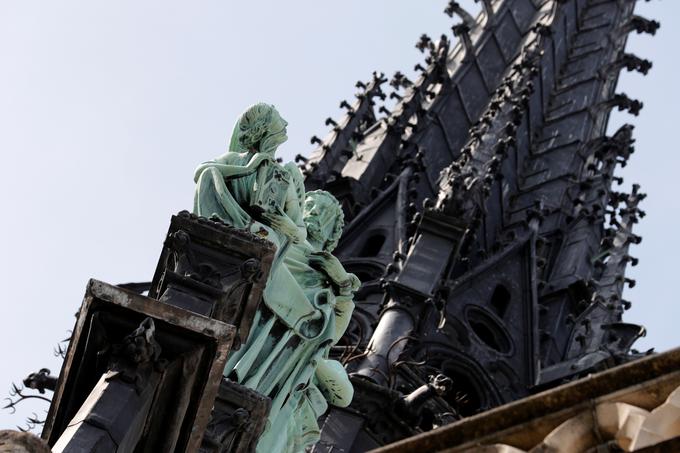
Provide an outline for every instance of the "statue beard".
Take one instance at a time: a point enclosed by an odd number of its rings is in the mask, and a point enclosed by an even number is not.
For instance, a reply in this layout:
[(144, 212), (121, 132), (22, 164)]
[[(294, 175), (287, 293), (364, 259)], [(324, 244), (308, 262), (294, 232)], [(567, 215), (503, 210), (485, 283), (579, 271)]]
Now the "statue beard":
[(325, 238), (322, 237), (322, 233), (320, 224), (316, 221), (305, 221), (305, 225), (307, 230), (308, 237), (314, 241), (314, 242), (318, 242), (323, 243)]

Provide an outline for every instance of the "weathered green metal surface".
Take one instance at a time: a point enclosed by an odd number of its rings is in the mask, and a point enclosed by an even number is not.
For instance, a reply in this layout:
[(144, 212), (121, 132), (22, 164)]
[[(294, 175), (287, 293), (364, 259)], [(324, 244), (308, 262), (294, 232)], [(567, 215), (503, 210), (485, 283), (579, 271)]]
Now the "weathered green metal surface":
[(205, 217), (216, 217), (228, 224), (249, 230), (268, 239), (277, 246), (277, 252), (264, 293), (264, 305), (259, 309), (245, 345), (229, 357), (224, 375), (271, 398), (272, 404), (267, 427), (256, 448), (262, 452), (298, 452), (319, 439), (318, 417), (324, 413), (329, 404), (344, 407), (351, 402), (354, 390), (340, 362), (328, 359), (329, 350), (341, 337), (348, 325), (354, 306), (352, 298), (360, 283), (357, 277), (348, 273), (331, 253), (337, 244), (343, 228), (344, 217), (338, 201), (327, 192), (318, 190), (305, 193), (302, 174), (294, 164), (279, 165), (274, 158), (277, 147), (286, 140), (286, 123), (272, 105), (256, 104), (244, 113), (235, 125), (229, 152), (213, 161), (201, 164), (196, 171), (195, 214)]

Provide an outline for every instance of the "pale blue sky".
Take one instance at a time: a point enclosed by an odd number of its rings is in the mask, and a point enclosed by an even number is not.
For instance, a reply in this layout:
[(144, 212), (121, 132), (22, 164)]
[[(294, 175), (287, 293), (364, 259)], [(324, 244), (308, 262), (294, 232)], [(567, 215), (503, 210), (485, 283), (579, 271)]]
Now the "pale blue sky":
[[(72, 326), (88, 277), (113, 283), (150, 280), (171, 214), (191, 207), (195, 164), (223, 153), (234, 119), (248, 105), (259, 100), (274, 103), (289, 122), (290, 141), (281, 148), (284, 159), (310, 152), (309, 136), (326, 134), (325, 117), (338, 115), (339, 100), (352, 98), (357, 79), (368, 80), (373, 70), (410, 73), (423, 56), (413, 47), (422, 32), (439, 37), (456, 21), (442, 14), (446, 1), (399, 0), (281, 1), (78, 1), (0, 0), (0, 151), (0, 205), (5, 214), (0, 226), (2, 258), (0, 262), (0, 355), (0, 396), (4, 396), (11, 383), (46, 365), (58, 373), (60, 365), (51, 350)], [(612, 122), (630, 121), (636, 124), (637, 150), (622, 173), (627, 183), (637, 181), (649, 195), (642, 206), (648, 213), (637, 231), (645, 240), (632, 251), (642, 262), (629, 273), (639, 284), (624, 295), (634, 303), (625, 320), (646, 325), (650, 333), (637, 347), (667, 349), (680, 344), (680, 307), (676, 302), (677, 259), (680, 247), (674, 236), (680, 216), (677, 192), (680, 163), (675, 133), (680, 97), (677, 89), (680, 1), (639, 3), (638, 13), (661, 20), (662, 26), (655, 38), (632, 35), (629, 50), (655, 62), (649, 77), (625, 73), (618, 89), (646, 103), (639, 119), (616, 114)], [(0, 411), (0, 429), (22, 423), (25, 414), (44, 406), (29, 406), (12, 416)]]

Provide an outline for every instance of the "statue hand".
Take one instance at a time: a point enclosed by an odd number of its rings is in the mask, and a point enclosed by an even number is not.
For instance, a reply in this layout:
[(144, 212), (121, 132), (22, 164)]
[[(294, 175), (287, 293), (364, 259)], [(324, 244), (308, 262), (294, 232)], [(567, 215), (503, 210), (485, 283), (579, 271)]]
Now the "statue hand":
[(255, 171), (263, 162), (270, 163), (276, 162), (273, 157), (267, 154), (263, 153), (256, 153), (251, 159), (247, 165), (247, 168), (251, 171)]
[(343, 285), (349, 279), (349, 275), (336, 257), (329, 252), (325, 251), (318, 252), (312, 252), (309, 257), (309, 265), (323, 272), (337, 285)]
[(261, 219), (262, 223), (283, 234), (292, 242), (297, 244), (303, 241), (305, 239), (300, 237), (300, 232), (297, 226), (287, 215), (283, 214), (265, 212), (261, 214)]

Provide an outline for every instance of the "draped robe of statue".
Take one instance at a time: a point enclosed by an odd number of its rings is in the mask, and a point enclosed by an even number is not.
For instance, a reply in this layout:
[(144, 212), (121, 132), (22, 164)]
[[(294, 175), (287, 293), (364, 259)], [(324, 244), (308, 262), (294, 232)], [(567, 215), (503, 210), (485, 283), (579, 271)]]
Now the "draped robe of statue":
[[(297, 227), (306, 232), (303, 211), (304, 187), (301, 173), (294, 164), (281, 165), (270, 161), (262, 164), (255, 172), (226, 179), (220, 171), (208, 163), (199, 167), (194, 212), (205, 217), (216, 216), (226, 223), (264, 236), (277, 246), (277, 252), (264, 293), (264, 304), (256, 314), (250, 334), (244, 345), (230, 355), (224, 372), (225, 376), (270, 397), (272, 405), (266, 428), (257, 446), (258, 452), (298, 452), (319, 439), (317, 419), (327, 408), (327, 402), (339, 406), (348, 406), (354, 391), (340, 362), (328, 359), (329, 348), (338, 341), (348, 325), (353, 308), (352, 296), (359, 286), (359, 280), (350, 273), (350, 285), (340, 288), (330, 283), (327, 275), (309, 265), (309, 254), (318, 251), (306, 239), (295, 244), (279, 231), (253, 219), (261, 212), (284, 212)], [(236, 142), (237, 126), (229, 152), (216, 159), (213, 163), (245, 168), (256, 153), (242, 151)]]
[[(194, 213), (204, 217), (217, 217), (224, 222), (237, 228), (248, 229), (253, 233), (264, 237), (276, 245), (277, 253), (265, 291), (264, 300), (271, 310), (293, 329), (301, 332), (305, 330), (310, 321), (318, 317), (317, 310), (307, 300), (299, 285), (289, 285), (294, 279), (286, 267), (282, 265), (289, 242), (285, 235), (254, 219), (257, 212), (274, 212), (278, 209), (290, 212), (299, 228), (304, 229), (301, 204), (298, 200), (302, 195), (296, 193), (301, 187), (304, 194), (301, 172), (292, 162), (283, 167), (275, 162), (263, 162), (255, 172), (226, 179), (218, 169), (209, 164), (218, 164), (244, 168), (257, 153), (244, 151), (238, 144), (238, 123), (234, 130), (229, 152), (199, 167), (200, 174), (196, 175), (197, 183), (194, 204)], [(286, 292), (279, 291), (281, 287), (286, 287)]]

